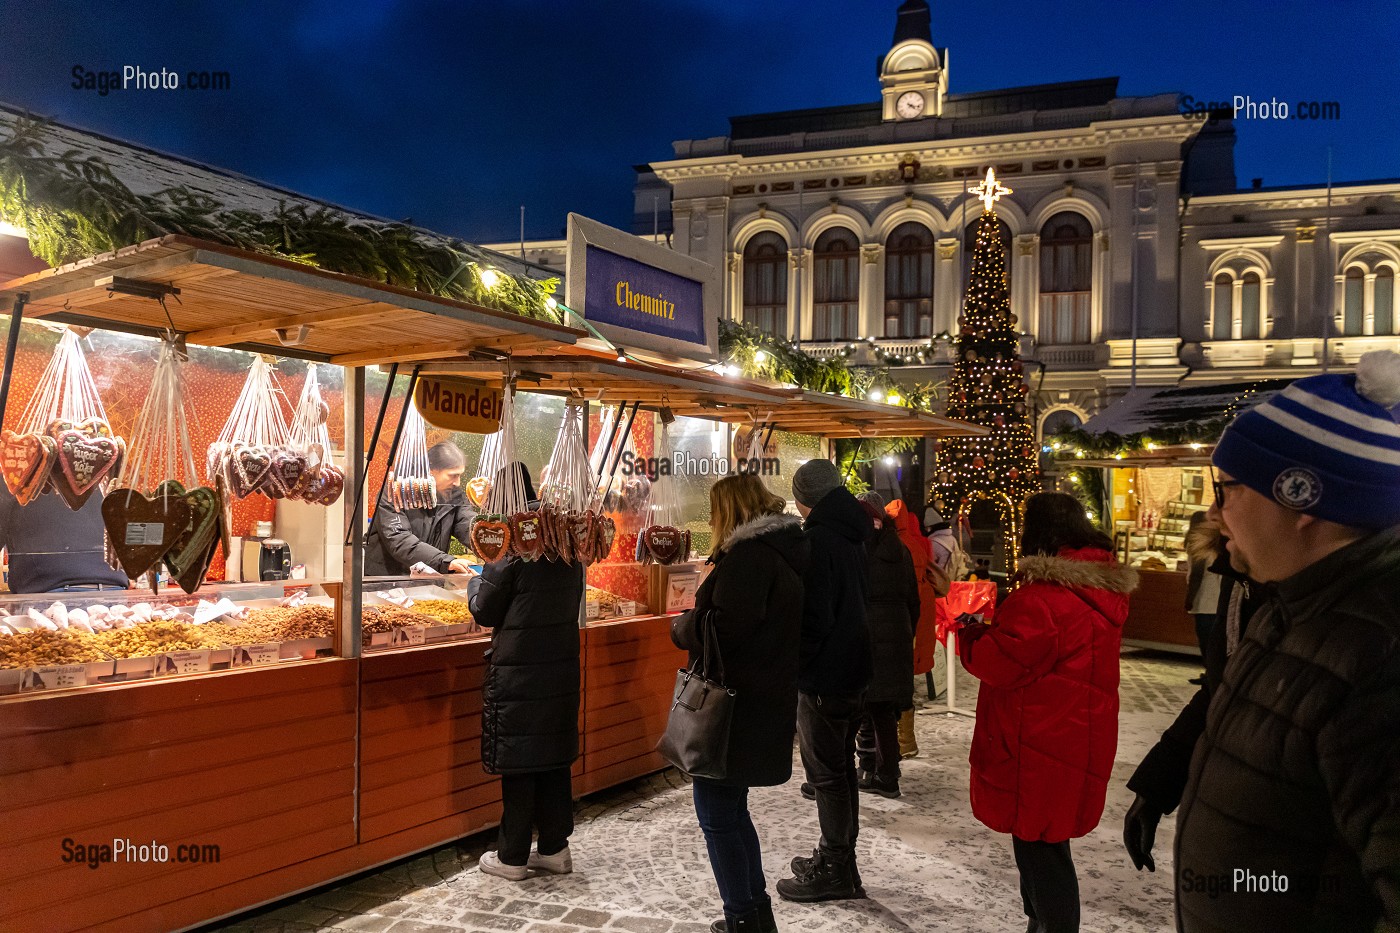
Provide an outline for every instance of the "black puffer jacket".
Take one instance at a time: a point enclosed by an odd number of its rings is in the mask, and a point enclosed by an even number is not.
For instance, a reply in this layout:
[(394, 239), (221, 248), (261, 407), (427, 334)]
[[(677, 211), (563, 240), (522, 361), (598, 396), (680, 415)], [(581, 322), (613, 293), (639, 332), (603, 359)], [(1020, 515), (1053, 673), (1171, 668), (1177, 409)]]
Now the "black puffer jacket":
[[(1195, 753), (1176, 826), (1177, 928), (1188, 933), (1400, 929), (1400, 529), (1391, 529), (1355, 542), (1276, 585), (1227, 664)], [(1283, 884), (1286, 893), (1258, 893), (1262, 884), (1271, 892)]]
[(366, 544), (364, 576), (405, 576), (413, 564), (421, 562), (441, 573), (446, 573), (453, 558), (448, 552), (453, 537), (466, 545), (474, 513), (459, 487), (433, 509), (408, 509), (398, 512), (385, 500), (380, 501)]
[(920, 612), (920, 599), (911, 554), (899, 538), (893, 519), (887, 519), (868, 545), (867, 569), (869, 586), (866, 603), (867, 621), (872, 645), (873, 678), (865, 699), (870, 703), (895, 703), (900, 710), (913, 707), (913, 648), (915, 624)]
[(470, 609), (477, 623), (493, 630), (483, 695), (482, 763), (488, 773), (508, 774), (551, 770), (569, 766), (579, 755), (578, 719), (580, 700), (580, 607), (584, 589), (583, 565), (543, 560), (530, 562), (514, 557), (485, 567), (482, 575), (469, 583)]
[(872, 521), (854, 497), (845, 488), (837, 488), (823, 497), (811, 511), (803, 528), (811, 547), (811, 558), (804, 576), (804, 602), (798, 689), (807, 694), (852, 696), (864, 692), (872, 677), (871, 649), (865, 610), (867, 579), (864, 541), (872, 534)]
[(731, 786), (773, 786), (790, 780), (797, 705), (798, 650), (802, 623), (803, 589), (802, 576), (810, 551), (799, 520), (786, 514), (759, 517), (736, 528), (715, 560), (716, 565), (697, 592), (695, 610), (678, 617), (672, 633), (677, 646), (689, 651), (691, 665), (702, 655), (703, 642), (697, 623), (714, 624), (727, 684), (737, 692), (728, 751), (728, 777), (719, 783)]

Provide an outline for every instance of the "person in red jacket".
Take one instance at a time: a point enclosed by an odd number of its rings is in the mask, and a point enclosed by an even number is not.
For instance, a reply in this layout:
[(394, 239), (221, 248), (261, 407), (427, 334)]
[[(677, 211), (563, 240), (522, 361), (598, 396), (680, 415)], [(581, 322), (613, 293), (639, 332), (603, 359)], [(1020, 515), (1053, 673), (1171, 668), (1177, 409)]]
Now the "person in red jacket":
[(971, 802), (974, 815), (992, 830), (1011, 834), (1029, 933), (1073, 933), (1079, 929), (1080, 903), (1069, 840), (1089, 834), (1100, 820), (1116, 751), (1121, 630), (1138, 575), (1115, 561), (1110, 540), (1090, 524), (1080, 502), (1063, 493), (1040, 493), (1027, 500), (1017, 587), (997, 610), (996, 625), (965, 624), (958, 641), (962, 663), (981, 683), (971, 755)]
[[(894, 521), (900, 539), (911, 554), (918, 583), (920, 610), (916, 623), (913, 672), (916, 677), (932, 670), (935, 662), (935, 648), (938, 643), (937, 633), (938, 601), (940, 596), (927, 572), (931, 564), (936, 565), (937, 561), (930, 539), (924, 536), (918, 520), (901, 499), (894, 499), (886, 505), (885, 510)], [(902, 713), (898, 726), (898, 737), (902, 758), (918, 757), (918, 747), (914, 729), (914, 710), (909, 708)]]

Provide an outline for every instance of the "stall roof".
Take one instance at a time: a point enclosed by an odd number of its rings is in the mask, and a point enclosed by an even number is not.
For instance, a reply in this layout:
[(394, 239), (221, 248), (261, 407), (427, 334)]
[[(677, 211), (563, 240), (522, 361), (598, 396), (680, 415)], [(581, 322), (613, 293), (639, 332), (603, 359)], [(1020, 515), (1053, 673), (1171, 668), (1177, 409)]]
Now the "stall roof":
[[(519, 389), (554, 394), (574, 394), (611, 403), (636, 401), (649, 408), (668, 407), (675, 415), (738, 423), (770, 423), (782, 430), (838, 438), (925, 436), (973, 436), (989, 433), (985, 428), (896, 406), (884, 405), (770, 383), (733, 378), (702, 369), (683, 370), (632, 360), (621, 362), (576, 348), (567, 355), (516, 355), (510, 360)], [(422, 365), (425, 373), (452, 375), (499, 386), (504, 378), (502, 364), (467, 360), (439, 360)]]
[[(0, 313), (8, 313), (17, 294), (28, 293), (25, 317), (153, 335), (173, 327), (192, 344), (229, 347), (353, 366), (430, 359), (482, 350), (516, 352), (571, 345), (587, 334), (573, 328), (314, 267), (190, 237), (169, 235), (0, 284)], [(153, 298), (108, 291), (113, 277), (178, 288), (180, 293), (165, 302), (170, 317)]]
[(1237, 382), (1152, 389), (1135, 389), (1089, 420), (1081, 429), (1088, 433), (1124, 435), (1141, 434), (1219, 421), (1267, 399), (1288, 386), (1292, 379), (1267, 379), (1248, 382)]

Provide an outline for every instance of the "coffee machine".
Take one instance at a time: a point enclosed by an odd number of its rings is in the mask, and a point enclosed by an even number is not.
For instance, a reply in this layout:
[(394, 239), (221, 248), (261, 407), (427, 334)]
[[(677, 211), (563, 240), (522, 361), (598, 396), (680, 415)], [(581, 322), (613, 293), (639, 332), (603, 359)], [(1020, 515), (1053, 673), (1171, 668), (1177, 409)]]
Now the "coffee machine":
[(292, 565), (292, 557), (290, 547), (285, 540), (275, 538), (244, 539), (243, 545), (242, 576), (245, 581), (279, 581), (289, 579)]

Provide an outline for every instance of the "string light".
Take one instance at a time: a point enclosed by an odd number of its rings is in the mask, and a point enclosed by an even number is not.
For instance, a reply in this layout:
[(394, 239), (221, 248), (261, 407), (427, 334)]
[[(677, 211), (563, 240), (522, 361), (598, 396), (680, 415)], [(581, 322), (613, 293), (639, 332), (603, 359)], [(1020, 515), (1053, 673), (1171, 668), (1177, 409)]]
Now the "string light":
[(481, 272), (480, 278), (482, 285), (488, 290), (493, 289), (499, 283), (501, 276), (496, 270), (488, 268)]

